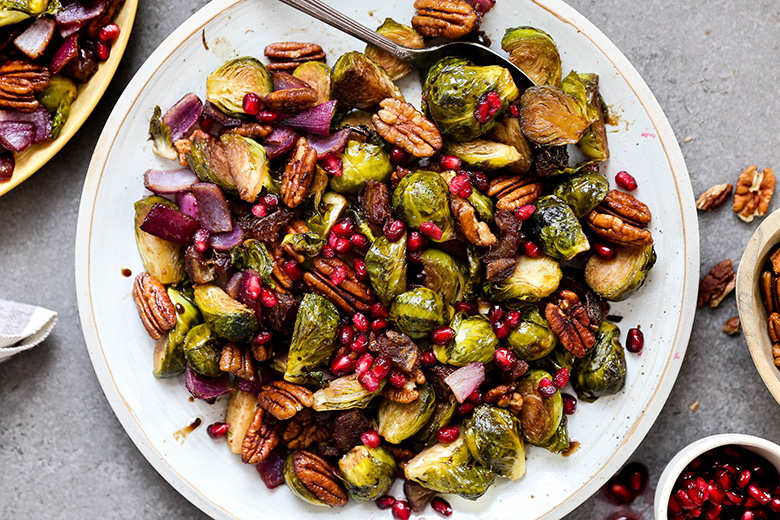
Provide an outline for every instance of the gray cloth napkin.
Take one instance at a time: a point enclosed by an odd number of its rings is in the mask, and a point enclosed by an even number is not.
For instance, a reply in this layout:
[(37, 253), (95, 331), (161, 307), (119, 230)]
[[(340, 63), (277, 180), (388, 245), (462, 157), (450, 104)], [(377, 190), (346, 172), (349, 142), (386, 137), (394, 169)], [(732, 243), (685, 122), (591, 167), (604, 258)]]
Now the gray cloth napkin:
[(15, 354), (33, 347), (40, 343), (49, 335), (57, 320), (57, 313), (44, 308), (0, 299), (0, 364)]

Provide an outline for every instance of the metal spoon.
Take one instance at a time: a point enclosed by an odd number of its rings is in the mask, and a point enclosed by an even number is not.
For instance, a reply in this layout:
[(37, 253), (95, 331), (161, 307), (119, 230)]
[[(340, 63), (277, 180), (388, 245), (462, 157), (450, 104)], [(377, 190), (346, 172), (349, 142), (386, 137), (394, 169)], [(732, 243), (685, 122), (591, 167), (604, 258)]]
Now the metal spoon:
[(330, 7), (319, 0), (278, 0), (364, 42), (375, 46), (395, 57), (409, 64), (423, 74), (436, 62), (448, 56), (461, 56), (481, 65), (498, 65), (509, 70), (518, 88), (521, 92), (526, 88), (533, 85), (532, 81), (527, 77), (525, 73), (507, 59), (485, 46), (469, 42), (452, 42), (433, 47), (421, 49), (413, 49), (399, 45)]

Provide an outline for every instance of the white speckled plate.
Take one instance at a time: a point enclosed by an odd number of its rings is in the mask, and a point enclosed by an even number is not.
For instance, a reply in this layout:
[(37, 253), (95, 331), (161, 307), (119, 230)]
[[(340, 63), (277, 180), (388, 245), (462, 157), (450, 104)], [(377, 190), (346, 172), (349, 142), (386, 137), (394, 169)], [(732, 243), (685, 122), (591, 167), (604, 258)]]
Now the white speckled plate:
[[(136, 274), (143, 269), (133, 238), (133, 202), (146, 194), (141, 180), (145, 169), (165, 166), (152, 152), (147, 136), (148, 120), (154, 105), (169, 107), (189, 90), (204, 94), (206, 76), (228, 58), (246, 54), (260, 56), (266, 43), (287, 40), (320, 42), (329, 56), (329, 63), (346, 50), (363, 49), (363, 44), (272, 0), (214, 0), (182, 25), (147, 60), (118, 102), (97, 145), (84, 188), (78, 226), (76, 265), (80, 316), (91, 359), (109, 402), (131, 438), (154, 467), (180, 492), (209, 515), (219, 519), (282, 518), (390, 518), (372, 505), (353, 504), (335, 511), (310, 506), (298, 500), (284, 487), (268, 492), (252, 466), (243, 465), (222, 442), (211, 440), (202, 426), (181, 443), (172, 434), (199, 416), (208, 424), (223, 417), (225, 400), (212, 405), (189, 401), (182, 379), (158, 380), (152, 376), (152, 343), (138, 320), (130, 293), (133, 279), (122, 276), (123, 268)], [(629, 170), (640, 182), (636, 195), (651, 207), (658, 260), (645, 287), (629, 302), (614, 305), (612, 313), (622, 315), (623, 339), (627, 329), (641, 323), (647, 343), (642, 356), (628, 355), (628, 379), (625, 391), (592, 404), (581, 403), (568, 428), (580, 446), (568, 459), (541, 449), (529, 449), (526, 478), (514, 483), (502, 479), (480, 500), (473, 502), (451, 497), (457, 518), (559, 519), (589, 497), (624, 463), (650, 428), (668, 396), (680, 368), (693, 322), (699, 261), (698, 229), (691, 187), (682, 156), (670, 125), (652, 94), (630, 63), (598, 29), (560, 0), (500, 0), (483, 25), (496, 46), (507, 26), (534, 25), (550, 33), (561, 48), (565, 75), (571, 69), (599, 73), (603, 96), (620, 122), (608, 131), (612, 156), (605, 173), (611, 182), (618, 171)], [(333, 3), (350, 15), (374, 27), (389, 15), (407, 23), (414, 11), (409, 0), (343, 0)], [(402, 85), (411, 89), (412, 79)]]

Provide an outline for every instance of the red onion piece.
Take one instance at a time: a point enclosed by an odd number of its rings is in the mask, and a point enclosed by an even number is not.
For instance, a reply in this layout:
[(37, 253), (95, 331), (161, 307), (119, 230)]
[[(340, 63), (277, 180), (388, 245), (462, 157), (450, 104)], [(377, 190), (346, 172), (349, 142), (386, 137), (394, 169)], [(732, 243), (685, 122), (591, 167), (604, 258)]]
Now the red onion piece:
[(0, 110), (0, 122), (19, 122), (32, 123), (35, 127), (35, 135), (33, 143), (43, 142), (51, 137), (51, 129), (52, 123), (51, 116), (47, 110), (41, 106), (36, 111), (29, 113), (22, 112), (15, 110)]
[(52, 19), (46, 18), (39, 18), (29, 26), (25, 31), (14, 40), (14, 44), (19, 50), (33, 60), (39, 58), (43, 53), (51, 41), (55, 30), (56, 24)]
[(191, 186), (191, 191), (197, 202), (199, 214), (199, 219), (202, 227), (211, 233), (223, 233), (232, 231), (233, 225), (230, 209), (223, 192), (217, 185), (209, 183), (196, 183)]
[(73, 34), (68, 36), (59, 48), (55, 52), (50, 63), (51, 72), (55, 74), (60, 72), (67, 64), (71, 60), (77, 56), (79, 51), (78, 42), (78, 34)]
[(0, 182), (5, 182), (10, 181), (13, 175), (14, 170), (15, 166), (15, 162), (14, 157), (12, 153), (2, 153), (0, 156)]
[(106, 2), (101, 0), (86, 5), (79, 2), (72, 2), (65, 6), (62, 10), (55, 14), (54, 19), (58, 25), (82, 24), (103, 14), (106, 9)]
[(222, 126), (228, 128), (238, 126), (242, 123), (241, 119), (229, 116), (220, 110), (210, 102), (207, 102), (203, 108), (203, 114), (209, 117)]
[(66, 38), (80, 31), (83, 25), (82, 23), (72, 23), (70, 24), (66, 24), (58, 25), (58, 30), (62, 38)]
[(495, 0), (472, 0), (472, 2), (479, 12), (484, 15), (487, 12), (495, 5)]
[(262, 387), (262, 378), (258, 375), (254, 381), (249, 381), (244, 379), (238, 378), (236, 380), (236, 385), (239, 390), (250, 393), (254, 395), (259, 394)]
[(298, 138), (298, 134), (293, 130), (285, 126), (277, 125), (269, 135), (264, 140), (263, 145), (269, 158), (274, 159), (279, 157), (289, 152), (295, 144)]
[(285, 119), (282, 123), (287, 126), (305, 131), (322, 136), (329, 136), (331, 121), (335, 112), (337, 102), (333, 100), (321, 104), (315, 107), (294, 116)]
[(176, 194), (176, 202), (182, 213), (194, 219), (199, 219), (199, 215), (196, 198), (189, 192), (185, 192)]
[(284, 483), (284, 478), (283, 469), (287, 454), (285, 449), (281, 447), (276, 447), (269, 455), (266, 459), (256, 465), (258, 471), (263, 481), (268, 488), (272, 489), (277, 487)]
[(174, 209), (159, 203), (155, 203), (152, 207), (140, 227), (143, 231), (168, 241), (182, 245), (188, 245), (192, 243), (194, 233), (201, 227), (198, 221)]
[(0, 122), (0, 144), (8, 150), (15, 153), (19, 153), (25, 150), (33, 144), (36, 132), (36, 128), (34, 124), (28, 122), (6, 121)]
[(291, 74), (286, 72), (275, 72), (273, 75), (273, 85), (274, 91), (296, 88), (302, 88), (309, 87), (308, 83), (295, 77)]
[(341, 152), (347, 143), (352, 130), (347, 129), (343, 129), (326, 137), (310, 135), (306, 137), (309, 144), (317, 153), (318, 159)]
[(226, 286), (226, 291), (229, 296), (234, 299), (239, 300), (240, 298), (240, 293), (242, 277), (242, 272), (235, 272), (230, 278)]
[(244, 232), (238, 225), (234, 225), (232, 231), (224, 233), (218, 233), (212, 234), (209, 238), (209, 242), (208, 244), (212, 249), (220, 251), (227, 251), (236, 245), (240, 244), (243, 240)]
[(463, 403), (473, 391), (477, 389), (485, 380), (485, 372), (484, 365), (478, 362), (474, 362), (456, 370), (444, 379), (445, 383), (451, 388), (458, 402)]
[(198, 182), (197, 176), (189, 169), (167, 170), (150, 170), (145, 171), (144, 178), (144, 184), (147, 189), (157, 194), (173, 194), (187, 191), (192, 185)]
[(188, 364), (185, 370), (185, 386), (192, 396), (199, 399), (208, 400), (215, 399), (220, 396), (231, 392), (231, 390), (228, 379), (226, 375), (221, 376), (217, 378), (208, 378), (195, 373)]
[(203, 104), (196, 94), (190, 92), (180, 100), (166, 112), (162, 119), (163, 123), (170, 127), (172, 143), (184, 137), (187, 133), (198, 121), (201, 115), (203, 108)]

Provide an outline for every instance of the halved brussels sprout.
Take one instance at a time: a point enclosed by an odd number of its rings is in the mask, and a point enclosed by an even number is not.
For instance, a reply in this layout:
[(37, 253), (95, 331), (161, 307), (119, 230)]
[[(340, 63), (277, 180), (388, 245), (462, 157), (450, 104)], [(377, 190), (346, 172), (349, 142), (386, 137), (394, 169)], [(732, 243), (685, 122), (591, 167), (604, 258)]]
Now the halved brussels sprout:
[(606, 115), (602, 100), (599, 92), (598, 79), (598, 75), (594, 74), (579, 74), (580, 79), (584, 82), (588, 99), (589, 106), (599, 114), (597, 118), (586, 131), (576, 146), (584, 155), (598, 161), (603, 161), (608, 159), (610, 155), (609, 151), (605, 125), (606, 123)]
[(51, 79), (49, 84), (41, 93), (38, 97), (38, 101), (47, 109), (52, 116), (51, 138), (56, 139), (69, 116), (71, 105), (78, 93), (76, 84), (70, 78), (59, 75), (54, 75)]
[(204, 323), (191, 328), (186, 336), (184, 344), (184, 353), (190, 368), (199, 374), (208, 377), (217, 377), (222, 374), (219, 363), (222, 348), (222, 344), (212, 330)]
[(330, 177), (329, 186), (331, 190), (339, 193), (353, 195), (359, 193), (366, 181), (371, 180), (383, 183), (388, 180), (393, 170), (389, 155), (382, 147), (368, 143), (362, 143), (356, 140), (350, 140), (340, 155), (343, 164), (342, 175)]
[(156, 106), (150, 119), (149, 132), (149, 136), (153, 143), (153, 152), (159, 156), (171, 160), (176, 160), (178, 156), (177, 152), (173, 146), (170, 127), (162, 121), (162, 111), (160, 107)]
[(330, 100), (331, 87), (330, 83), (331, 79), (331, 73), (330, 69), (326, 64), (316, 61), (309, 61), (301, 64), (293, 71), (292, 75), (297, 78), (302, 80), (317, 91), (317, 105), (321, 104)]
[(207, 100), (229, 115), (238, 116), (246, 114), (243, 108), (243, 100), (246, 94), (253, 93), (263, 96), (273, 91), (273, 80), (271, 75), (260, 61), (252, 57), (240, 57), (228, 61), (208, 76), (206, 87), (207, 91), (206, 96)]
[[(390, 18), (386, 18), (376, 31), (379, 34), (407, 48), (415, 48), (420, 49), (425, 47), (423, 37), (411, 27), (399, 23)], [(392, 80), (398, 80), (405, 76), (413, 70), (411, 66), (372, 45), (367, 45), (365, 51), (365, 55), (379, 65), (384, 68)]]
[(532, 217), (535, 232), (539, 239), (539, 243), (544, 253), (555, 258), (569, 260), (578, 254), (589, 249), (590, 245), (579, 221), (570, 207), (562, 200), (554, 195), (548, 195), (537, 200), (534, 204), (536, 208)]
[(334, 65), (331, 74), (331, 97), (348, 106), (370, 111), (378, 106), (379, 102), (390, 97), (404, 101), (402, 93), (395, 85), (384, 69), (362, 53), (355, 51), (350, 51), (341, 56)]
[(420, 287), (400, 294), (392, 303), (390, 311), (390, 317), (400, 330), (413, 339), (426, 338), (433, 329), (446, 324), (448, 320), (447, 310), (443, 301), (438, 294), (425, 287)]
[(531, 27), (526, 26), (507, 29), (501, 43), (502, 49), (509, 53), (509, 60), (519, 68), (537, 85), (548, 85), (559, 86), (561, 82), (561, 60), (557, 46), (552, 38), (545, 31)]
[(446, 304), (451, 304), (462, 299), (468, 275), (468, 268), (448, 254), (440, 250), (428, 248), (421, 253), (420, 261), (423, 266), (424, 286), (440, 295)]
[(232, 188), (237, 191), (241, 199), (252, 204), (262, 189), (266, 184), (270, 169), (266, 152), (262, 145), (250, 138), (230, 133), (221, 135), (220, 141), (225, 147), (230, 166), (230, 174), (232, 181)]
[(467, 257), (467, 270), (464, 276), (465, 282), (462, 300), (470, 300), (476, 297), (479, 291), (482, 280), (480, 273), (482, 267), (482, 263), (479, 252), (476, 247), (469, 244), (466, 249)]
[(339, 326), (339, 314), (337, 309), (330, 301), (315, 293), (307, 293), (303, 298), (299, 307), (289, 351), (287, 367), (284, 377), (286, 381), (295, 382), (299, 381), (312, 369), (327, 362), (335, 350), (336, 346), (335, 340)]
[(454, 338), (446, 345), (434, 345), (433, 350), (438, 361), (442, 363), (460, 367), (475, 362), (488, 363), (492, 360), (499, 341), (489, 321), (481, 315), (468, 316), (458, 312), (453, 319), (449, 326), (456, 332)]
[(604, 199), (609, 191), (609, 184), (606, 178), (598, 173), (586, 171), (563, 179), (555, 188), (553, 193), (571, 207), (574, 213), (577, 218), (582, 218)]
[(522, 308), (522, 320), (519, 326), (511, 331), (506, 339), (507, 344), (514, 350), (518, 357), (526, 361), (532, 361), (537, 360), (549, 354), (557, 344), (557, 339), (546, 319), (542, 316), (537, 307), (529, 305)]
[(543, 358), (539, 359), (535, 364), (536, 367), (553, 374), (562, 368), (566, 368), (567, 370), (571, 371), (575, 359), (575, 356), (564, 348), (559, 344), (553, 351)]
[(282, 246), (289, 244), (295, 252), (310, 257), (314, 257), (318, 255), (327, 241), (315, 233), (308, 232), (304, 233), (292, 233), (285, 236), (281, 243)]
[(340, 219), (348, 204), (346, 199), (340, 194), (333, 192), (325, 192), (320, 205), (306, 221), (306, 223), (310, 230), (318, 234), (321, 238), (326, 239), (336, 221)]
[(230, 251), (231, 262), (236, 269), (241, 270), (252, 269), (258, 273), (264, 284), (275, 289), (275, 282), (272, 276), (274, 261), (267, 249), (265, 244), (255, 239), (248, 239), (241, 244), (234, 246)]
[(467, 445), (471, 454), (478, 462), (498, 475), (509, 478), (513, 481), (517, 480), (525, 474), (525, 448), (520, 430), (520, 422), (510, 411), (485, 404), (475, 408), (471, 417), (464, 422), (464, 433)]
[(535, 259), (522, 254), (518, 259), (514, 273), (508, 278), (500, 282), (485, 284), (484, 289), (485, 295), (490, 299), (499, 301), (520, 300), (534, 302), (546, 297), (553, 293), (558, 287), (562, 278), (563, 274), (558, 261), (546, 255), (541, 255)]
[(177, 210), (179, 206), (164, 198), (156, 195), (141, 199), (134, 204), (135, 214), (134, 225), (136, 244), (144, 266), (144, 270), (164, 285), (174, 284), (183, 280), (186, 274), (184, 260), (183, 247), (145, 232), (140, 228), (153, 205), (158, 203)]
[(653, 245), (636, 248), (622, 246), (616, 247), (617, 255), (611, 260), (602, 259), (593, 254), (586, 263), (584, 276), (585, 281), (592, 290), (604, 298), (611, 301), (623, 301), (632, 295), (643, 285), (646, 278), (656, 261), (656, 256)]
[(521, 98), (520, 120), (521, 128), (525, 136), (534, 143), (545, 146), (558, 146), (577, 143), (591, 123), (576, 100), (558, 88), (548, 85), (531, 87), (525, 90)]
[(449, 187), (439, 174), (427, 171), (419, 171), (405, 176), (400, 182), (393, 193), (392, 202), (393, 209), (408, 226), (418, 229), (420, 225), (426, 222), (431, 222), (437, 225), (442, 231), (442, 237), (434, 242), (445, 242), (453, 238), (455, 227), (449, 201)]
[(456, 409), (458, 405), (457, 401), (452, 396), (446, 401), (437, 401), (434, 411), (425, 426), (413, 438), (424, 446), (429, 446), (437, 441), (436, 432), (441, 428), (449, 425), (455, 415)]
[[(48, 0), (3, 0), (0, 4), (0, 8), (4, 10), (11, 10), (23, 12), (24, 14), (33, 16), (42, 14), (48, 10), (50, 1)], [(51, 7), (57, 9), (61, 7), (60, 2), (55, 1)]]
[(433, 414), (436, 401), (436, 396), (430, 383), (426, 382), (418, 386), (419, 398), (409, 403), (400, 403), (387, 399), (383, 399), (379, 407), (377, 416), (378, 424), (377, 432), (388, 442), (397, 444), (413, 436), (423, 428)]
[(384, 305), (388, 306), (401, 294), (406, 291), (406, 275), (407, 271), (406, 248), (406, 241), (405, 236), (394, 242), (389, 241), (384, 235), (374, 241), (365, 255), (365, 262), (372, 288)]
[(470, 464), (471, 456), (465, 440), (465, 436), (461, 435), (453, 442), (449, 444), (435, 444), (423, 450), (407, 463), (404, 469), (405, 477), (420, 484), (424, 487), (442, 493), (453, 493), (470, 500), (475, 500), (484, 494), (493, 482), (496, 475), (488, 469)]
[(368, 502), (386, 493), (395, 480), (396, 464), (392, 455), (382, 447), (373, 448), (363, 445), (358, 445), (341, 457), (338, 463), (341, 478), (350, 497), (357, 502)]
[(555, 454), (561, 453), (567, 451), (571, 445), (568, 434), (567, 417), (564, 415), (558, 427), (552, 436), (540, 446)]
[(542, 370), (532, 370), (520, 379), (517, 390), (523, 398), (523, 406), (520, 417), (523, 434), (529, 443), (535, 445), (542, 445), (554, 435), (563, 417), (563, 406), (561, 393), (557, 391), (553, 397), (545, 397), (538, 391), (539, 383), (544, 377), (552, 380), (552, 375)]
[(357, 408), (365, 408), (375, 396), (379, 395), (385, 384), (385, 380), (381, 380), (380, 387), (374, 392), (370, 392), (366, 390), (358, 380), (358, 375), (353, 373), (349, 375), (338, 378), (329, 382), (327, 386), (314, 392), (312, 409), (316, 411), (328, 411), (343, 410)]
[(176, 323), (173, 328), (157, 342), (153, 357), (154, 364), (153, 373), (157, 378), (165, 378), (177, 376), (184, 372), (186, 363), (184, 352), (184, 344), (186, 336), (190, 329), (198, 324), (201, 320), (201, 316), (196, 306), (173, 287), (167, 287), (167, 293), (176, 309)]
[(254, 311), (231, 297), (217, 285), (211, 284), (196, 285), (194, 292), (195, 302), (202, 314), (207, 325), (218, 337), (230, 341), (243, 341), (257, 331), (258, 325)]
[(488, 135), (491, 140), (514, 147), (521, 158), (507, 165), (507, 168), (514, 173), (527, 173), (531, 168), (533, 160), (533, 150), (529, 141), (523, 134), (521, 129), (519, 119), (511, 117), (507, 117), (498, 122)]
[(473, 190), (471, 195), (467, 199), (474, 209), (477, 217), (482, 221), (489, 223), (492, 223), (494, 219), (494, 205), (492, 199), (478, 190)]
[(581, 400), (592, 402), (602, 396), (614, 394), (622, 390), (625, 384), (627, 368), (624, 349), (619, 340), (620, 331), (618, 327), (604, 320), (599, 329), (595, 345), (589, 349), (584, 357), (575, 360), (572, 370), (571, 377), (572, 386)]
[(507, 167), (522, 160), (522, 157), (516, 148), (506, 144), (480, 139), (475, 139), (470, 141), (460, 142), (446, 141), (444, 147), (444, 152), (448, 154), (453, 155), (461, 159), (465, 165), (472, 169), (491, 170), (496, 170)]

